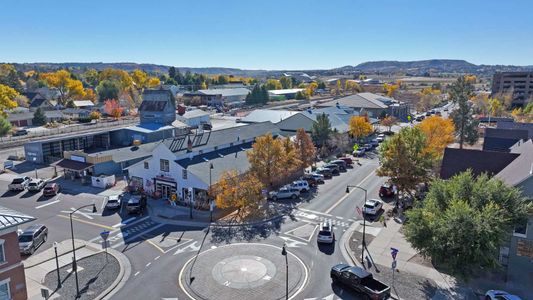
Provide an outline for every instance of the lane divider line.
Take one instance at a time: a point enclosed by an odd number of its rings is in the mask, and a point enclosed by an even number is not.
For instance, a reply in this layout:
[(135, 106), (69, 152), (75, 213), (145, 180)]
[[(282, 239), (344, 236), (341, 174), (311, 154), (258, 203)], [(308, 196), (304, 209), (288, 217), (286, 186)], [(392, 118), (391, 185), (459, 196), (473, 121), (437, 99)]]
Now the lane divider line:
[[(349, 193), (346, 194), (342, 197), (328, 209), (327, 208), (326, 213), (329, 213), (334, 209), (356, 190), (363, 192), (359, 189), (353, 188), (352, 189)], [(370, 173), (362, 180), (357, 184), (359, 186), (369, 178), (373, 175), (374, 175), (375, 171), (373, 171)]]

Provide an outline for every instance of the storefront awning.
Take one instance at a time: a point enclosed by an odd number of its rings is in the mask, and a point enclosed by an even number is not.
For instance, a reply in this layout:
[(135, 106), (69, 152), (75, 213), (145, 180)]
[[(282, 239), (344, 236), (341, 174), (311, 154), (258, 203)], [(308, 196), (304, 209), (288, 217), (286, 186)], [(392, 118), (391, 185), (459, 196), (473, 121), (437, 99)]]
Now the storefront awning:
[(83, 162), (67, 159), (63, 159), (56, 163), (55, 162), (55, 166), (62, 167), (62, 168), (74, 171), (82, 171), (90, 168), (94, 165), (90, 163)]

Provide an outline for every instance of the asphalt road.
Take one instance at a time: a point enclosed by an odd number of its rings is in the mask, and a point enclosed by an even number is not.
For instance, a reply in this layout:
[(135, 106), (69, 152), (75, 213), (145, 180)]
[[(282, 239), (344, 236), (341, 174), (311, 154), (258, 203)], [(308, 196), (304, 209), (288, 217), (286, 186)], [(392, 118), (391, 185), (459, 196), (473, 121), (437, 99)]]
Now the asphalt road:
[[(39, 248), (36, 253), (51, 247), (54, 241), (62, 241), (70, 238), (69, 212), (80, 206), (95, 203), (98, 213), (92, 213), (89, 209), (74, 214), (73, 222), (75, 238), (101, 243), (99, 233), (105, 230), (111, 231), (109, 238), (110, 247), (122, 252), (130, 259), (132, 266), (132, 274), (126, 285), (112, 299), (190, 299), (179, 285), (179, 275), (186, 262), (199, 253), (228, 244), (253, 242), (281, 247), (285, 242), (290, 252), (302, 260), (308, 271), (308, 277), (303, 290), (293, 299), (358, 299), (357, 295), (339, 286), (332, 286), (328, 271), (332, 265), (345, 261), (341, 251), (339, 241), (350, 224), (360, 219), (356, 211), (356, 206), (362, 206), (364, 199), (364, 192), (358, 189), (352, 189), (346, 194), (346, 185), (358, 185), (368, 190), (368, 198), (376, 198), (379, 187), (384, 180), (374, 175), (379, 162), (376, 157), (360, 158), (360, 164), (321, 185), (306, 198), (297, 203), (281, 200), (275, 205), (297, 205), (290, 216), (285, 217), (281, 222), (246, 228), (195, 228), (157, 223), (146, 216), (129, 216), (124, 213), (104, 210), (104, 194), (88, 187), (66, 188), (56, 197), (44, 198), (38, 193), (21, 192), (17, 194), (6, 192), (0, 196), (1, 205), (20, 211), (38, 218), (34, 223), (44, 223), (49, 229), (49, 236), (46, 243)], [(319, 245), (316, 241), (317, 225), (324, 220), (330, 220), (334, 226), (336, 241), (334, 245)], [(8, 182), (0, 180), (0, 191), (6, 191)], [(241, 247), (255, 247), (251, 244)], [(211, 290), (217, 286), (209, 286)]]

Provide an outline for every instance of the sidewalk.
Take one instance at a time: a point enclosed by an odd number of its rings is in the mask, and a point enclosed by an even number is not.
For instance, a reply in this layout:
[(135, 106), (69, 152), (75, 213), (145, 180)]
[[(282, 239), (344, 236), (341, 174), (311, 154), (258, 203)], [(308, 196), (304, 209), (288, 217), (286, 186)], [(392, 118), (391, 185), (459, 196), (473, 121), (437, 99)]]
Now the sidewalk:
[[(40, 253), (28, 258), (24, 262), (28, 299), (43, 299), (41, 295), (41, 289), (48, 289), (51, 296), (50, 299), (62, 298), (61, 293), (63, 289), (72, 289), (71, 284), (72, 280), (67, 281), (68, 276), (62, 275), (63, 287), (55, 293), (45, 286), (46, 275), (57, 270), (54, 248), (52, 247)], [(131, 266), (129, 261), (125, 255), (113, 249), (108, 249), (108, 254), (116, 260), (120, 268), (113, 277), (114, 281), (106, 287), (103, 288), (94, 299), (108, 299), (125, 284), (125, 281), (129, 278), (131, 271)], [(75, 240), (76, 258), (78, 262), (104, 252), (99, 245), (80, 240)], [(60, 269), (65, 267), (70, 269), (69, 265), (72, 265), (72, 247), (71, 240), (66, 240), (57, 244), (57, 248), (59, 265)], [(87, 278), (83, 279), (84, 275), (80, 267), (78, 267), (78, 271), (80, 279), (80, 284), (91, 279)]]

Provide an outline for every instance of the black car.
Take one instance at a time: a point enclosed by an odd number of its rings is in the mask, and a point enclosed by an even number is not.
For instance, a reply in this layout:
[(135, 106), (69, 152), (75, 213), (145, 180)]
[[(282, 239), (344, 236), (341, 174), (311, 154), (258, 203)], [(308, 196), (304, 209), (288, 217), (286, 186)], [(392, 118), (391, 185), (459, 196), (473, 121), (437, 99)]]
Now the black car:
[(345, 161), (340, 159), (332, 161), (331, 160), (331, 164), (334, 164), (338, 166), (340, 171), (346, 171), (347, 167), (347, 165)]
[(333, 175), (339, 175), (340, 173), (340, 167), (338, 165), (331, 163), (324, 165), (325, 168), (331, 169), (332, 176)]
[(331, 267), (330, 275), (332, 280), (337, 283), (341, 283), (346, 286), (359, 293), (364, 295), (366, 299), (389, 299), (390, 295), (390, 287), (373, 277), (373, 274), (360, 267), (350, 266), (346, 264), (339, 264)]
[(23, 129), (19, 130), (18, 130), (13, 133), (12, 136), (20, 136), (27, 135), (29, 132), (27, 130)]
[(333, 169), (322, 167), (323, 168), (318, 168), (315, 172), (324, 176), (324, 178), (332, 178), (333, 175), (332, 170)]

